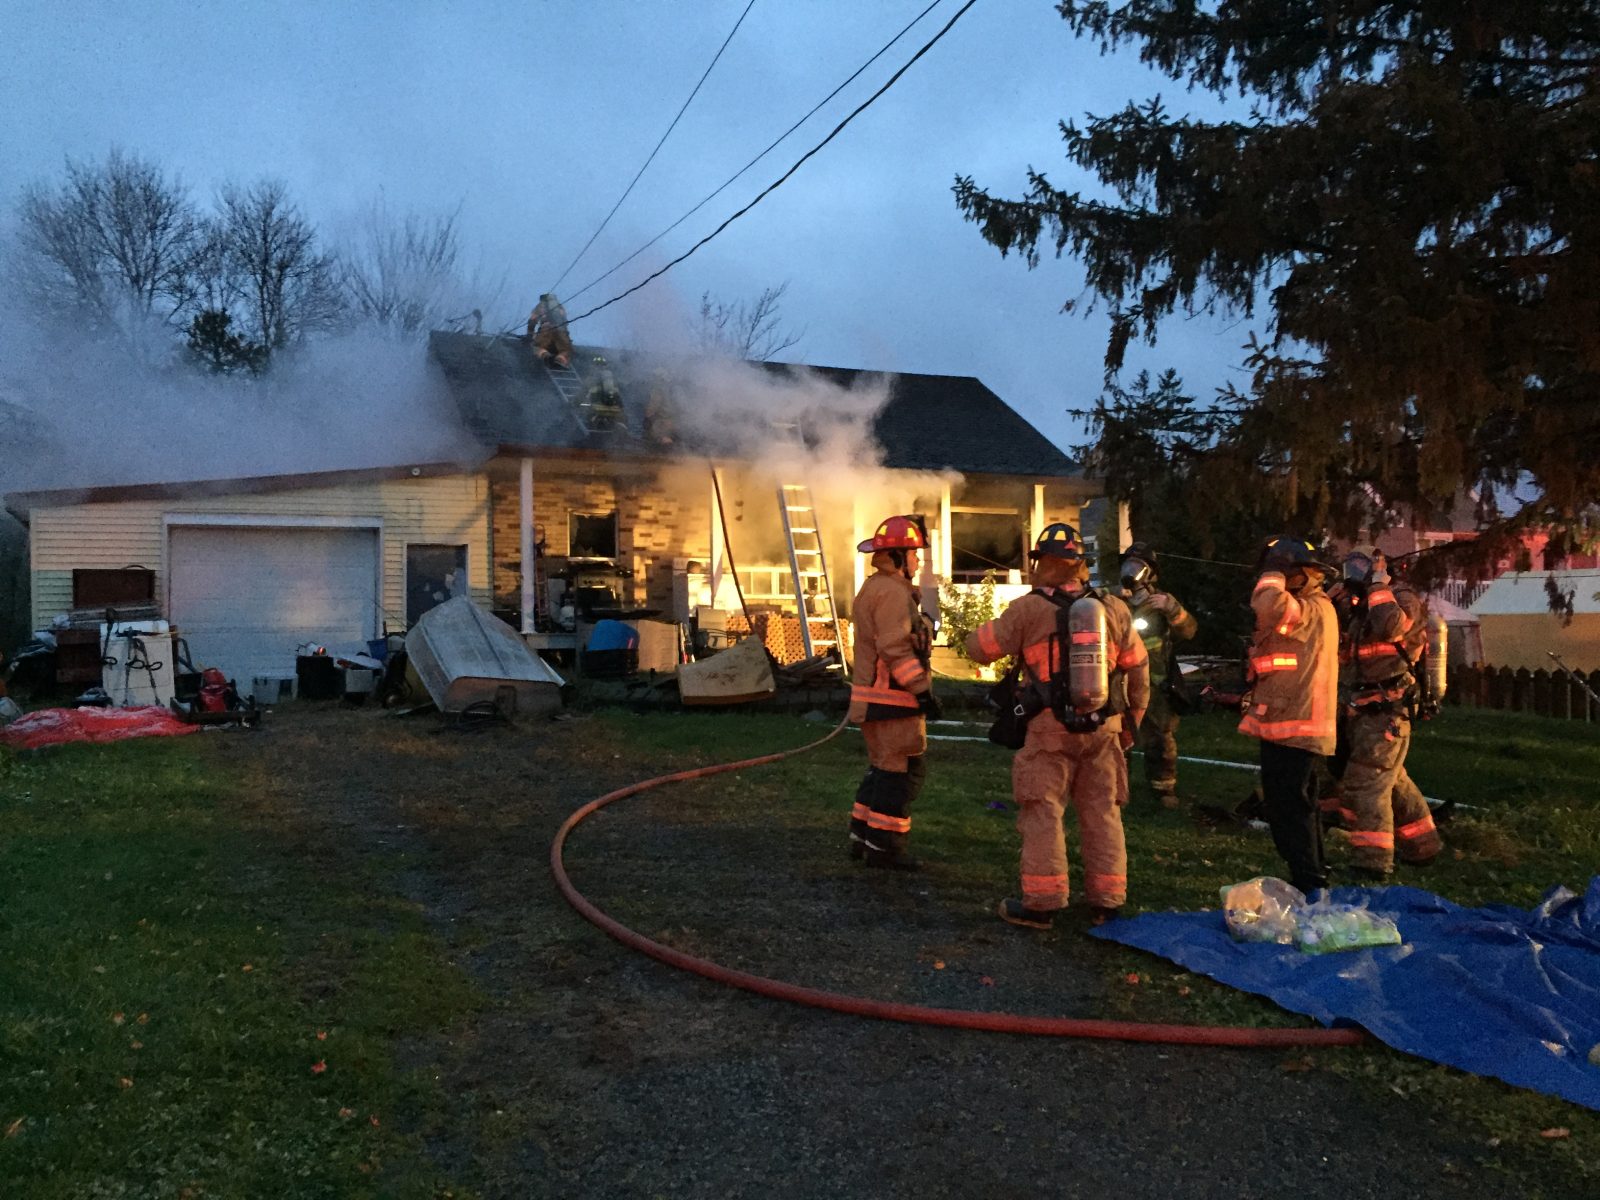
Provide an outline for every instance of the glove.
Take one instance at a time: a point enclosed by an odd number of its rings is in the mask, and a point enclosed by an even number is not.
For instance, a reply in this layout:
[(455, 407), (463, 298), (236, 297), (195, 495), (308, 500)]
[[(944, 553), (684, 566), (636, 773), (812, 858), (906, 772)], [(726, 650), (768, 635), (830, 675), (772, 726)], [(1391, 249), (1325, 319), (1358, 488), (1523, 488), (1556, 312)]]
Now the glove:
[(916, 695), (918, 706), (925, 718), (932, 720), (942, 719), (943, 713), (942, 706), (937, 698), (930, 690)]

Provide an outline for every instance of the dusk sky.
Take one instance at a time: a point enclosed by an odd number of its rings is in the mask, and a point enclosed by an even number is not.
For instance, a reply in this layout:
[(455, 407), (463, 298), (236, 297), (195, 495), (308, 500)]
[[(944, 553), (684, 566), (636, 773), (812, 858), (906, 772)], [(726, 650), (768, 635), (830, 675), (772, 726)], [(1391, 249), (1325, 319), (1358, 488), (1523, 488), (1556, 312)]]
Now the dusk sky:
[[(281, 177), (308, 216), (330, 234), (381, 195), (392, 210), (446, 211), (459, 205), (468, 264), (505, 287), (488, 317), (498, 327), (520, 322), (606, 216), (744, 10), (747, 0), (354, 3), (11, 1), (0, 19), (0, 197), (9, 213), (26, 182), (59, 178), (64, 157), (100, 159), (115, 145), (176, 171), (203, 201), (223, 182)], [(1081, 292), (1081, 273), (1073, 262), (1047, 260), (1035, 271), (987, 246), (956, 209), (950, 187), (959, 172), (1002, 194), (1019, 195), (1030, 164), (1064, 185), (1091, 186), (1066, 168), (1056, 122), (1160, 92), (1175, 106), (1202, 104), (1126, 55), (1107, 58), (1075, 39), (1047, 0), (980, 0), (936, 47), (779, 190), (663, 279), (573, 328), (577, 341), (616, 344), (689, 321), (703, 291), (733, 302), (788, 281), (783, 318), (805, 338), (782, 357), (824, 365), (978, 376), (1058, 443), (1071, 446), (1079, 432), (1063, 411), (1098, 395), (1106, 319), (1061, 315), (1060, 306)], [(669, 225), (820, 100), (927, 4), (928, 0), (757, 0), (701, 91), (626, 203), (558, 289), (566, 299)], [(619, 292), (691, 245), (788, 168), (937, 31), (962, 1), (947, 0), (778, 149), (654, 248), (568, 305), (572, 315)], [(1202, 392), (1230, 377), (1250, 326), (1175, 320), (1135, 364), (1177, 368)]]

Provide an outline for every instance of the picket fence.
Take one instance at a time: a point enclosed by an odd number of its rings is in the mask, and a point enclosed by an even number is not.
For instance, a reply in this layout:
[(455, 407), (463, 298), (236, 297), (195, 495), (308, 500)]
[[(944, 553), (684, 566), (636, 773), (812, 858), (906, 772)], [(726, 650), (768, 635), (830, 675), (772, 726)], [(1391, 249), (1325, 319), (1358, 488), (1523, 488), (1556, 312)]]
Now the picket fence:
[(1596, 692), (1600, 694), (1600, 670), (1574, 673), (1574, 679), (1559, 671), (1467, 666), (1451, 670), (1445, 703), (1466, 707), (1487, 708), (1528, 713), (1563, 719), (1600, 722), (1600, 706), (1579, 683), (1580, 679)]

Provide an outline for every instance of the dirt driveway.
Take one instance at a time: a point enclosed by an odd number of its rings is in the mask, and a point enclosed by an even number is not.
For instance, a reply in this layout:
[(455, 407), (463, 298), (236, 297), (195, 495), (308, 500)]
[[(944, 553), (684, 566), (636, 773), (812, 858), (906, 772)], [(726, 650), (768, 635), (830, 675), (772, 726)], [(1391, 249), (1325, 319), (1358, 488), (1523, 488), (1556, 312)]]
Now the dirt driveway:
[[(258, 736), (215, 739), (208, 753), (257, 780), (262, 830), (327, 871), (369, 870), (417, 903), (488, 999), (475, 1017), (425, 1043), (397, 1047), (402, 1063), (437, 1074), (453, 1103), (413, 1118), (442, 1170), (486, 1196), (1050, 1196), (1330, 1198), (1529, 1194), (1504, 1175), (1483, 1176), (1464, 1132), (1325, 1072), (1285, 1070), (1285, 1053), (1046, 1041), (872, 1022), (770, 1002), (683, 975), (622, 948), (577, 918), (557, 896), (546, 866), (551, 834), (575, 805), (619, 784), (702, 760), (691, 747), (621, 749), (629, 717), (611, 714), (474, 734), (440, 733), (438, 718), (397, 721), (371, 711), (288, 710)], [(769, 804), (761, 770), (642, 796), (609, 809), (577, 832), (568, 863), (580, 888), (649, 934), (787, 979), (924, 1002), (1104, 1016), (1104, 984), (1081, 963), (1089, 942), (1073, 929), (1034, 939), (988, 918), (990, 882), (953, 872), (887, 879), (844, 862), (837, 821), (822, 821)], [(822, 751), (852, 762), (860, 746)]]

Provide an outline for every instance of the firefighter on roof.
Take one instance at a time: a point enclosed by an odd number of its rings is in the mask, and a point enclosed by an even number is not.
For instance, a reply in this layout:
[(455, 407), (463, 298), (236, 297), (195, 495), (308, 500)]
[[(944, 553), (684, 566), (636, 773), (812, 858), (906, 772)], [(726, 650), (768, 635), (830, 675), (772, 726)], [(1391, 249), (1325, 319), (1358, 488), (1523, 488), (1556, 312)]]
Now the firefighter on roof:
[(541, 294), (539, 304), (531, 311), (527, 325), (527, 335), (533, 344), (536, 353), (541, 360), (566, 369), (570, 364), (574, 348), (568, 332), (568, 319), (564, 308), (553, 293)]
[(1348, 758), (1343, 770), (1341, 815), (1348, 826), (1354, 861), (1363, 875), (1382, 880), (1392, 872), (1397, 851), (1404, 862), (1420, 865), (1431, 861), (1443, 847), (1429, 807), (1404, 768), (1411, 735), (1411, 717), (1419, 683), (1413, 672), (1428, 651), (1429, 621), (1422, 598), (1407, 582), (1391, 580), (1379, 557), (1356, 551), (1345, 558), (1343, 582), (1335, 588), (1335, 602), (1343, 617)]
[(855, 597), (852, 613), (855, 658), (849, 720), (862, 726), (870, 766), (858, 789), (850, 823), (850, 853), (873, 867), (915, 870), (921, 865), (906, 849), (911, 827), (911, 808), (926, 776), (926, 718), (941, 715), (929, 668), (933, 627), (919, 609), (915, 578), (927, 540), (919, 522), (910, 516), (891, 516), (880, 524), (872, 537), (860, 543), (857, 550), (870, 556), (874, 570)]
[(1338, 627), (1334, 608), (1321, 585), (1330, 568), (1318, 560), (1311, 544), (1285, 535), (1269, 540), (1260, 556), (1260, 574), (1251, 596), (1256, 629), (1249, 653), (1250, 692), (1245, 698), (1240, 732), (1259, 739), (1262, 794), (1275, 845), (1290, 869), (1291, 882), (1305, 894), (1328, 886), (1316, 792), (1316, 770), (1322, 757), (1334, 752), (1338, 697)]
[(1076, 810), (1085, 873), (1084, 892), (1096, 923), (1114, 914), (1126, 899), (1126, 854), (1120, 809), (1129, 799), (1125, 751), (1150, 700), (1147, 652), (1123, 600), (1088, 589), (1088, 572), (1077, 531), (1059, 522), (1044, 529), (1031, 552), (1033, 590), (967, 636), (966, 649), (974, 660), (985, 664), (1009, 656), (1022, 656), (1024, 691), (1038, 710), (1027, 723), (1026, 742), (1014, 757), (1012, 775), (1021, 845), (1021, 898), (1003, 900), (998, 914), (1010, 923), (1046, 930), (1069, 901), (1068, 868), (1063, 820), (1068, 798)]
[(1152, 793), (1166, 808), (1177, 808), (1177, 747), (1175, 735), (1180, 721), (1172, 701), (1171, 690), (1181, 684), (1176, 655), (1176, 644), (1194, 638), (1198, 623), (1174, 596), (1158, 588), (1157, 554), (1144, 542), (1135, 542), (1122, 554), (1120, 596), (1128, 605), (1149, 658), (1151, 701), (1137, 732), (1144, 757), (1145, 779)]

